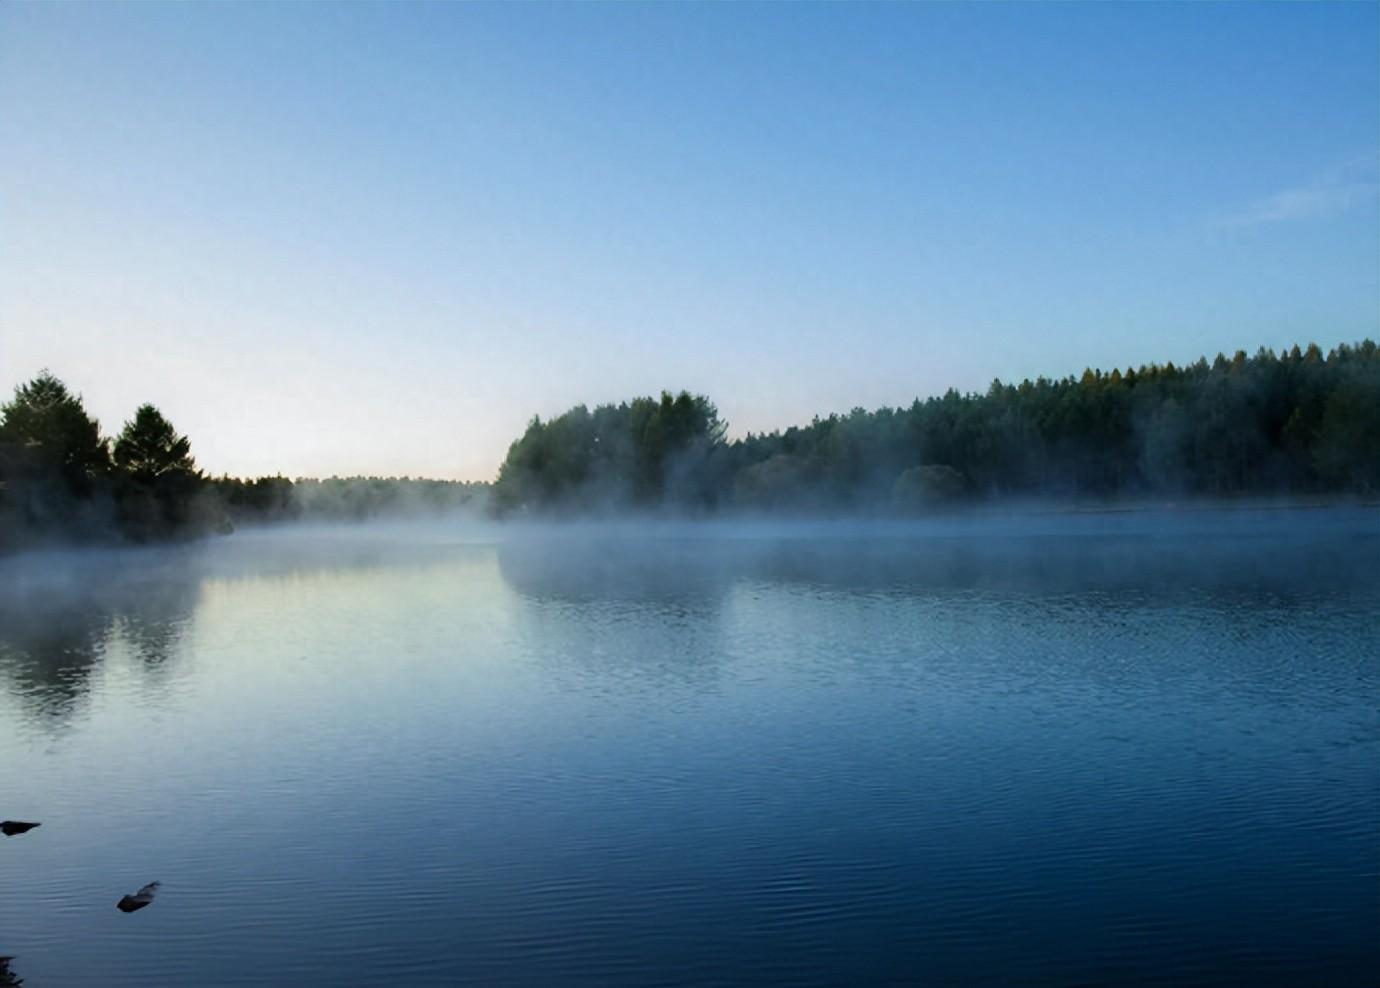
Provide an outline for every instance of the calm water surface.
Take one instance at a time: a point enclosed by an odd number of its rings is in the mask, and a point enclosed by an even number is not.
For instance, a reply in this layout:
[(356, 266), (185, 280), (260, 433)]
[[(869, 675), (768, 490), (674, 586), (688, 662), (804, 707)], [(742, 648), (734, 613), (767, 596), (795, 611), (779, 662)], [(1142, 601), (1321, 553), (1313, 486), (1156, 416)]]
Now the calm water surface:
[[(1364, 985), (1380, 973), (1380, 517), (1373, 510), (1025, 518), (908, 525), (469, 527), (243, 533), (197, 548), (19, 557), (0, 564), (0, 816), (44, 821), (39, 831), (0, 842), (0, 948), (28, 987), (234, 985), (1079, 984)], [(113, 903), (153, 878), (165, 884), (149, 909), (124, 916)]]

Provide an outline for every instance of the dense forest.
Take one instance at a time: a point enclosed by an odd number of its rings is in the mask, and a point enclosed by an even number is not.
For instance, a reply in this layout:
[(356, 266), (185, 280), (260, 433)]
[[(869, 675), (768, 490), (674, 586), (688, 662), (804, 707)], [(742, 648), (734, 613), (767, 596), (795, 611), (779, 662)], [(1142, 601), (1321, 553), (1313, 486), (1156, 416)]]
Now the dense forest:
[(1099, 499), (1270, 496), (1373, 496), (1380, 492), (1380, 351), (1368, 340), (1324, 353), (1315, 344), (1278, 355), (1267, 349), (1177, 367), (1172, 363), (1007, 384), (995, 380), (984, 394), (950, 392), (900, 408), (857, 409), (782, 431), (725, 441), (725, 426), (709, 399), (684, 393), (596, 407), (578, 406), (547, 422), (535, 419), (511, 447), (494, 486), (493, 507), (500, 515), (666, 508), (697, 513), (728, 510), (910, 512), (958, 503), (1013, 498)]
[(237, 524), (297, 520), (361, 520), (399, 514), (434, 513), (481, 505), (489, 485), (420, 479), (367, 477), (293, 480), (278, 476), (250, 480), (207, 477), (196, 465), (190, 442), (151, 404), (141, 405), (115, 438), (103, 436), (98, 424), (64, 383), (46, 371), (15, 390), (12, 400), (0, 406), (0, 552), (53, 542), (157, 541), (228, 532)]
[(549, 421), (534, 420), (510, 448), (494, 485), (404, 478), (210, 478), (195, 465), (190, 442), (153, 405), (141, 405), (116, 437), (105, 437), (76, 394), (48, 371), (20, 386), (0, 409), (0, 552), (51, 541), (152, 541), (230, 531), (237, 524), (297, 520), (351, 520), (486, 507), (499, 517), (644, 510), (688, 513), (785, 511), (904, 513), (1011, 498), (1092, 499), (1380, 495), (1380, 349), (1370, 340), (1323, 353), (1315, 344), (1278, 355), (1267, 349), (1177, 367), (1171, 363), (1011, 384), (994, 381), (984, 394), (949, 392), (900, 408), (858, 409), (781, 431), (730, 440), (713, 402), (684, 392), (594, 408), (578, 406)]

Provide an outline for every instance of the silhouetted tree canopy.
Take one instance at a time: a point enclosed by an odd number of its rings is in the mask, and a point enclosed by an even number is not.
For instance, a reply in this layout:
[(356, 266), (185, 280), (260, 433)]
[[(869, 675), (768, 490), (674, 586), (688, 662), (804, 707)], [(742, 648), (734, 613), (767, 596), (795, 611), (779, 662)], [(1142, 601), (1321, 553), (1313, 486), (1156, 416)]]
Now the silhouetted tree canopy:
[(476, 508), (486, 497), (489, 484), (403, 478), (366, 477), (292, 480), (282, 477), (208, 479), (196, 466), (189, 437), (181, 434), (153, 404), (142, 404), (114, 441), (101, 436), (99, 424), (86, 413), (80, 398), (47, 370), (15, 390), (14, 399), (0, 407), (0, 552), (57, 541), (150, 541), (187, 538), (232, 530), (235, 523), (259, 523), (309, 519), (353, 521), (389, 516)]
[(98, 423), (86, 413), (80, 397), (72, 394), (62, 382), (46, 370), (30, 382), (16, 387), (13, 399), (0, 407), (0, 442), (9, 447), (10, 457), (35, 472), (52, 475), (74, 492), (89, 492), (98, 480), (108, 475), (111, 465), (108, 440), (101, 437)]
[(197, 536), (213, 530), (226, 530), (229, 526), (223, 509), (209, 489), (191, 454), (190, 439), (179, 434), (155, 406), (145, 403), (137, 409), (134, 419), (127, 421), (114, 444), (115, 484), (118, 523), (124, 536), (137, 541), (144, 541)]
[(141, 405), (112, 446), (77, 396), (47, 370), (19, 388), (0, 409), (0, 552), (55, 539), (75, 540), (185, 538), (246, 523), (309, 519), (344, 521), (475, 508), (487, 502), (498, 515), (634, 510), (919, 512), (974, 501), (1013, 498), (1231, 497), (1253, 495), (1375, 496), (1380, 493), (1380, 350), (1368, 340), (1324, 353), (1315, 343), (1277, 355), (1269, 349), (1199, 360), (1183, 368), (1169, 363), (1010, 384), (994, 381), (984, 394), (949, 392), (901, 408), (855, 409), (781, 431), (725, 440), (726, 426), (710, 399), (684, 392), (568, 411), (546, 422), (536, 417), (510, 448), (494, 485), (406, 478), (206, 478), (196, 467), (191, 444), (152, 404)]
[(196, 474), (195, 461), (190, 454), (190, 440), (184, 435), (178, 435), (171, 424), (154, 405), (144, 403), (137, 411), (134, 419), (126, 422), (113, 450), (115, 465), (132, 479), (144, 483), (151, 483), (171, 474)]
[(23, 540), (23, 533), (38, 531), (65, 531), (85, 538), (105, 526), (109, 513), (108, 482), (112, 467), (108, 440), (101, 437), (98, 423), (86, 413), (80, 398), (46, 370), (31, 381), (16, 388), (12, 400), (0, 407), (0, 550), (17, 547)]
[(257, 522), (297, 520), (358, 521), (396, 516), (424, 516), (477, 508), (487, 495), (489, 485), (485, 483), (450, 481), (403, 477), (334, 477), (322, 480), (307, 478), (292, 479), (276, 476), (245, 480), (223, 476), (211, 482), (221, 502), (236, 522)]
[(777, 432), (724, 442), (724, 428), (708, 399), (667, 395), (588, 410), (581, 405), (546, 423), (536, 418), (509, 451), (495, 486), (495, 506), (501, 513), (576, 510), (624, 506), (708, 509), (915, 511), (953, 502), (1016, 497), (1097, 498), (1154, 496), (1221, 497), (1248, 495), (1373, 495), (1380, 492), (1380, 356), (1372, 340), (1323, 353), (1315, 344), (1278, 355), (1267, 348), (1181, 367), (1168, 363), (1008, 384), (995, 380), (983, 394), (949, 391), (903, 408), (857, 409)]
[(708, 507), (717, 497), (714, 454), (722, 448), (725, 428), (714, 405), (706, 397), (663, 392), (659, 399), (644, 397), (617, 405), (598, 406), (591, 412), (581, 404), (547, 423), (535, 417), (522, 437), (511, 446), (494, 485), (495, 504), (501, 512), (559, 507), (581, 510), (667, 504), (690, 509)]

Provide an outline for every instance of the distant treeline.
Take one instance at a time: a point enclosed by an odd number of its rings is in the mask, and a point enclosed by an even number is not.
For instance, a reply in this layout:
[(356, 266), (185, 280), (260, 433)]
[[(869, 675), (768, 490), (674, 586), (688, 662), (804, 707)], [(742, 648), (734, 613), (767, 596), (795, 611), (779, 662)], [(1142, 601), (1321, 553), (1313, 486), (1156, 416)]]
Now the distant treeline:
[(141, 406), (116, 437), (105, 437), (76, 394), (47, 371), (16, 389), (12, 400), (0, 406), (0, 552), (53, 542), (158, 541), (231, 531), (236, 524), (293, 520), (357, 520), (412, 513), (432, 513), (482, 506), (489, 485), (408, 478), (336, 478), (317, 480), (270, 477), (249, 480), (207, 477), (196, 465), (189, 441), (151, 404)]
[(995, 380), (984, 394), (950, 392), (906, 406), (817, 418), (805, 426), (725, 442), (725, 426), (709, 399), (684, 393), (588, 409), (581, 405), (545, 423), (536, 417), (509, 451), (493, 489), (493, 506), (499, 514), (579, 512), (633, 508), (695, 511), (750, 510), (911, 512), (959, 502), (1015, 498), (1087, 498), (1377, 495), (1380, 491), (1380, 355), (1373, 340), (1324, 352), (1315, 344), (1278, 355), (1267, 348), (1179, 367), (1172, 363), (1007, 384)]
[(218, 500), (233, 520), (253, 522), (304, 520), (358, 521), (396, 515), (439, 514), (461, 509), (478, 509), (486, 505), (488, 483), (451, 481), (404, 477), (301, 478), (293, 480), (280, 476), (244, 479), (223, 476), (208, 481)]
[(405, 478), (210, 478), (196, 467), (190, 444), (153, 405), (141, 405), (115, 438), (104, 436), (77, 396), (48, 371), (15, 389), (13, 400), (0, 406), (0, 552), (49, 541), (158, 540), (229, 531), (237, 524), (294, 520), (351, 520), (486, 507), (499, 516), (651, 510), (702, 514), (731, 511), (910, 512), (1002, 498), (1107, 499), (1150, 497), (1380, 496), (1380, 350), (1368, 340), (1324, 354), (1315, 344), (1278, 355), (1267, 349), (1177, 367), (1171, 363), (1010, 385), (995, 381), (984, 394), (948, 393), (909, 405), (816, 418), (805, 426), (730, 441), (713, 402), (684, 392), (588, 409), (582, 405), (544, 423), (537, 417), (511, 446), (494, 485)]

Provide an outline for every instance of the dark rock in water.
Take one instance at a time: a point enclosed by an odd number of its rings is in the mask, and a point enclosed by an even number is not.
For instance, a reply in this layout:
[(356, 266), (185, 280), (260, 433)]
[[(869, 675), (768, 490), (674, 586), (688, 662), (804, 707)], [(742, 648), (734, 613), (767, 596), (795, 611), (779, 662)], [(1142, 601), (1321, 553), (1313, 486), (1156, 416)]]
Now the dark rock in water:
[(11, 955), (0, 955), (0, 988), (15, 988), (23, 984), (23, 979), (11, 970), (9, 964), (15, 958)]
[(126, 913), (136, 911), (148, 905), (152, 902), (161, 883), (154, 881), (146, 885), (132, 895), (124, 895), (116, 905), (119, 910)]
[(11, 821), (7, 820), (0, 823), (0, 833), (7, 837), (23, 834), (41, 825), (40, 823), (34, 822)]

